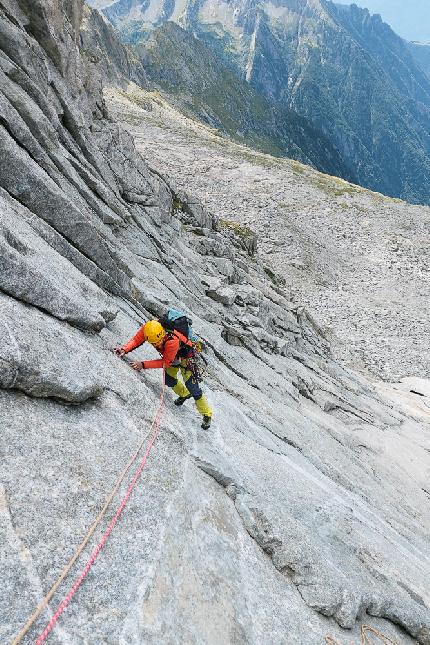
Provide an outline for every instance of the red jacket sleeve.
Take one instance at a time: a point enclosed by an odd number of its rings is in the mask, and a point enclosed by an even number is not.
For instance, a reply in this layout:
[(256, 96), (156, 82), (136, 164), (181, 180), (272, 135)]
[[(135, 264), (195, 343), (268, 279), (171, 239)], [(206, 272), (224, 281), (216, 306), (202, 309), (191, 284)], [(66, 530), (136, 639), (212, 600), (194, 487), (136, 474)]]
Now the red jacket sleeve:
[(146, 340), (144, 330), (144, 326), (142, 326), (133, 338), (121, 348), (127, 353), (128, 353), (145, 343)]
[(164, 346), (162, 358), (148, 361), (144, 361), (144, 369), (162, 368), (166, 368), (170, 367), (172, 363), (175, 359), (179, 350), (180, 342), (178, 338), (174, 336), (174, 337), (167, 340)]

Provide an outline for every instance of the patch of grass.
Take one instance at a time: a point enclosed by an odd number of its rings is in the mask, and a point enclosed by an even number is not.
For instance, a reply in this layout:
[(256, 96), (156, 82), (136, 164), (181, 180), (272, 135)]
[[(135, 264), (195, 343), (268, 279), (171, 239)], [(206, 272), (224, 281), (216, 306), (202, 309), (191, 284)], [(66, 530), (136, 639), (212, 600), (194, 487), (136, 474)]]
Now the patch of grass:
[(230, 230), (234, 232), (234, 234), (242, 238), (255, 237), (255, 233), (248, 227), (231, 220), (220, 219), (219, 224), (221, 228), (225, 228)]
[(296, 209), (294, 208), (298, 205), (296, 203), (284, 202), (279, 202), (277, 206), (279, 207), (277, 208), (288, 209)]
[(355, 195), (363, 192), (363, 189), (342, 179), (321, 174), (311, 178), (312, 183), (321, 191), (330, 196), (339, 197), (345, 195)]
[(117, 89), (117, 93), (130, 102), (138, 107), (147, 111), (152, 111), (152, 106), (151, 102), (153, 102), (161, 106), (162, 106), (161, 94), (157, 91), (154, 91), (146, 93), (142, 91), (129, 92), (122, 90)]
[(246, 161), (268, 168), (272, 168), (279, 167), (279, 160), (275, 158), (267, 157), (262, 155), (254, 154), (245, 150), (240, 152), (240, 158)]
[[(353, 184), (343, 179), (320, 173), (318, 175), (311, 177), (312, 184), (330, 197), (340, 197), (346, 195), (368, 195), (378, 202), (388, 201), (398, 203), (404, 203), (401, 199), (390, 197), (374, 191), (370, 189)], [(346, 205), (341, 207), (346, 208)]]
[(184, 205), (183, 202), (176, 197), (175, 197), (172, 202), (172, 206), (171, 208), (172, 212), (175, 212), (180, 211), (184, 209)]
[(293, 171), (294, 172), (298, 174), (305, 174), (306, 168), (304, 165), (299, 162), (295, 160), (292, 160), (290, 163), (291, 167)]
[(230, 143), (231, 142), (223, 138), (223, 134), (221, 132), (219, 135), (215, 135), (216, 139), (217, 140), (213, 140), (209, 143), (212, 144), (214, 148), (215, 147), (228, 148)]

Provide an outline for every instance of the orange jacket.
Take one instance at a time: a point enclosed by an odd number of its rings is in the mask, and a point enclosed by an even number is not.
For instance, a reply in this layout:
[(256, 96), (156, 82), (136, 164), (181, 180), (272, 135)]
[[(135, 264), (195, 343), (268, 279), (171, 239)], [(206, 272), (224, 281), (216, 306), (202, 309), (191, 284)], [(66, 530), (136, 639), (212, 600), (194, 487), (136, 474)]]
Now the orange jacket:
[[(192, 343), (183, 335), (179, 332), (175, 330), (174, 334), (168, 334), (161, 347), (157, 349), (163, 358), (152, 360), (148, 360), (143, 362), (144, 369), (161, 368), (168, 368), (176, 358), (180, 348), (181, 342), (188, 346), (192, 347)], [(129, 353), (146, 342), (146, 339), (144, 331), (144, 327), (143, 325), (132, 339), (122, 347), (125, 353)]]

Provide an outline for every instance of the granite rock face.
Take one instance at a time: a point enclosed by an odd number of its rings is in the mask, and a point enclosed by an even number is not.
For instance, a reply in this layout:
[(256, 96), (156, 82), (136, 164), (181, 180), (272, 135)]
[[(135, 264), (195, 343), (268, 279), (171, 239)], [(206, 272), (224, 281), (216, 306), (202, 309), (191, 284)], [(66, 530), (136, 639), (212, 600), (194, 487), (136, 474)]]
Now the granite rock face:
[[(97, 564), (50, 636), (51, 643), (274, 643), (319, 645), (329, 633), (340, 641), (355, 639), (364, 620), (399, 642), (430, 644), (427, 469), (428, 465), (428, 415), (419, 394), (410, 394), (407, 408), (400, 402), (398, 389), (378, 392), (368, 380), (339, 366), (312, 318), (268, 278), (258, 256), (252, 256), (197, 200), (173, 186), (162, 172), (151, 169), (136, 151), (132, 137), (107, 118), (101, 79), (107, 72), (79, 50), (81, 26), (86, 27), (82, 2), (8, 0), (0, 3), (1, 118), (0, 197), (1, 290), (0, 297), (0, 408), (1, 412), (0, 561), (0, 641), (10, 643), (79, 544), (130, 457), (147, 432), (162, 390), (158, 372), (136, 373), (110, 350), (133, 335), (142, 321), (173, 305), (192, 316), (196, 330), (207, 340), (209, 365), (205, 386), (215, 410), (212, 432), (204, 434), (191, 404), (176, 410), (169, 392), (160, 434), (143, 476)], [(83, 559), (50, 603), (53, 611), (83, 566)], [(214, 300), (205, 293), (211, 286), (235, 295), (233, 303)], [(24, 642), (33, 642), (51, 615), (46, 610)], [(143, 348), (136, 357), (151, 353)]]
[[(422, 377), (430, 372), (430, 330), (427, 304), (430, 297), (430, 255), (429, 208), (400, 202), (366, 190), (335, 177), (328, 177), (292, 160), (277, 159), (221, 139), (211, 130), (189, 120), (169, 103), (131, 85), (126, 94), (111, 88), (105, 92), (109, 115), (125, 124), (153, 168), (168, 175), (178, 187), (191, 191), (219, 216), (218, 227), (237, 249), (248, 249), (250, 257), (257, 257), (264, 263), (260, 269), (278, 295), (281, 289), (299, 307), (303, 305), (323, 335), (329, 340), (333, 355), (346, 366), (391, 382), (409, 376)], [(233, 272), (222, 269), (223, 279), (207, 286), (215, 289), (232, 280), (240, 285), (254, 282), (245, 264), (238, 257)], [(196, 235), (196, 247), (203, 249), (216, 248), (206, 235)], [(134, 97), (153, 103), (150, 112), (138, 106)], [(221, 270), (225, 262), (219, 258), (210, 260)], [(237, 287), (238, 305), (243, 298)]]
[[(146, 73), (141, 63), (133, 54), (132, 50), (123, 46), (118, 40), (111, 24), (99, 11), (91, 11), (88, 6), (84, 5), (82, 23), (80, 29), (80, 49), (89, 64), (95, 65), (95, 79), (99, 82), (101, 74), (102, 80), (121, 86), (126, 86), (126, 79), (130, 79), (143, 86), (147, 85)], [(92, 75), (88, 73), (87, 82), (93, 82)]]

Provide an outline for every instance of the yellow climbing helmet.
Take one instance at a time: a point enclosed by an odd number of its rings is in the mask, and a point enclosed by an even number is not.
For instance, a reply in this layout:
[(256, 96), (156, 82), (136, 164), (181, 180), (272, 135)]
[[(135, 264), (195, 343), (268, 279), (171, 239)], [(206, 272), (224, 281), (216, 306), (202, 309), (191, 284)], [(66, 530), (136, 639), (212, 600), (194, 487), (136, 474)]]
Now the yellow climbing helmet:
[(162, 325), (158, 321), (154, 320), (151, 320), (145, 323), (144, 328), (145, 337), (148, 342), (154, 345), (158, 345), (165, 338), (166, 332)]

